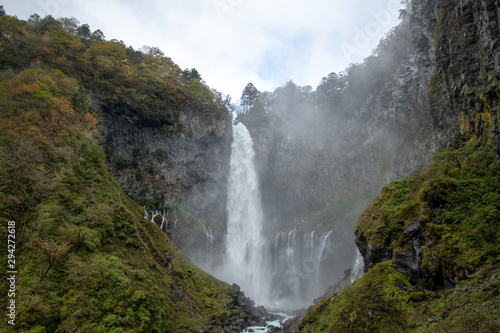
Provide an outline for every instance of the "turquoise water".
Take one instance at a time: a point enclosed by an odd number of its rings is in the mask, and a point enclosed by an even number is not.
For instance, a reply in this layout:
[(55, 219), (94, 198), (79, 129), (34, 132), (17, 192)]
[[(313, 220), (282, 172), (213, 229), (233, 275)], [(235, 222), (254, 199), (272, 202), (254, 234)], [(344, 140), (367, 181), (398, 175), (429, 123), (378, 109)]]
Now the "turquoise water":
[(282, 324), (281, 323), (286, 321), (286, 320), (295, 317), (285, 313), (272, 313), (279, 316), (280, 318), (276, 320), (272, 321), (267, 321), (266, 324), (268, 326), (253, 326), (249, 327), (242, 332), (252, 332), (252, 331), (256, 333), (259, 332), (266, 333), (264, 332), (269, 332), (272, 327), (272, 326), (282, 328)]

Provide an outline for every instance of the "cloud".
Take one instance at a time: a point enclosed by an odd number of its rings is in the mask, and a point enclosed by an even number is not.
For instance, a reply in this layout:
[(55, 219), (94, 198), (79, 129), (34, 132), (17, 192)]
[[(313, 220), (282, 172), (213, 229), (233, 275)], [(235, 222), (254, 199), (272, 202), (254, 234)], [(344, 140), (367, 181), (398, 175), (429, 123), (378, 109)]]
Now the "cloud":
[(208, 85), (238, 100), (247, 82), (253, 82), (259, 90), (273, 90), (290, 79), (300, 85), (311, 85), (314, 89), (322, 78), (333, 71), (338, 72), (346, 68), (350, 63), (359, 62), (371, 54), (378, 42), (398, 21), (399, 0), (354, 0), (348, 1), (316, 0), (312, 2), (301, 0), (156, 0), (146, 1), (50, 0), (3, 0), (7, 14), (16, 15), (24, 20), (37, 11), (40, 15), (50, 14), (56, 17), (75, 17), (82, 23), (88, 23), (93, 30), (101, 29), (108, 39), (116, 38), (137, 49), (144, 45), (158, 46), (182, 68), (197, 68)]

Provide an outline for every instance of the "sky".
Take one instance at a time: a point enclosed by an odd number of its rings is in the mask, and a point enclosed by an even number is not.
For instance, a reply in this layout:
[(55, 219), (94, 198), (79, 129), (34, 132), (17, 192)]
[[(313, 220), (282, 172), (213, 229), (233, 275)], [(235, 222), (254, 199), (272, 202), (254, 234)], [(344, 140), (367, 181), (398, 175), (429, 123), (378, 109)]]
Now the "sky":
[(56, 17), (75, 17), (82, 24), (89, 24), (92, 31), (100, 29), (108, 39), (122, 40), (126, 45), (138, 49), (145, 45), (158, 47), (181, 68), (196, 68), (209, 86), (237, 101), (247, 83), (251, 82), (261, 91), (271, 91), (291, 80), (298, 85), (316, 88), (322, 78), (333, 72), (341, 72), (353, 63), (360, 63), (373, 52), (378, 43), (399, 21), (400, 0), (176, 0), (1, 0), (1, 4), (9, 15), (14, 15), (21, 19), (26, 19), (34, 13)]

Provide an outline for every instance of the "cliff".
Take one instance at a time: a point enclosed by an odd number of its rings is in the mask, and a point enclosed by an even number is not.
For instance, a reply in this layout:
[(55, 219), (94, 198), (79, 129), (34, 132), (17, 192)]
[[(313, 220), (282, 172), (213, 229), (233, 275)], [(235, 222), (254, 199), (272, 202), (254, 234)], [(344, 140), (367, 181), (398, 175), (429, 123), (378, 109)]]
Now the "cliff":
[[(422, 42), (424, 49), (433, 51), (434, 72), (429, 78), (427, 87), (429, 104), (429, 114), (436, 144), (460, 147), (464, 141), (492, 149), (498, 153), (500, 148), (498, 144), (498, 117), (500, 108), (498, 84), (500, 77), (498, 59), (500, 38), (499, 27), (500, 21), (498, 16), (499, 10), (498, 3), (469, 1), (465, 3), (457, 4), (447, 1), (430, 1), (426, 2), (414, 1), (408, 8), (408, 19), (414, 35), (413, 41), (421, 42), (423, 37), (418, 37), (424, 29), (418, 29), (420, 23), (426, 22), (430, 23), (427, 31), (434, 31), (434, 47)], [(357, 243), (364, 254), (367, 267), (373, 267), (374, 263), (381, 260), (394, 250), (394, 243), (391, 249), (382, 249), (376, 241), (367, 241), (362, 231), (366, 218), (366, 214), (357, 222)], [(481, 165), (482, 159), (467, 162), (467, 150), (442, 153), (448, 159), (453, 159), (456, 166), (464, 172), (475, 164)], [(442, 194), (430, 194), (427, 204), (434, 210), (440, 210)], [(385, 201), (384, 196), (387, 190), (393, 195), (400, 190), (401, 183), (394, 183), (384, 189), (377, 200)], [(421, 220), (415, 216), (414, 229), (408, 233), (418, 230)], [(450, 188), (444, 185), (446, 196), (453, 192), (455, 187)], [(387, 231), (386, 237), (395, 237), (394, 233)], [(382, 222), (383, 225), (391, 225), (391, 222)], [(455, 280), (456, 274), (452, 274), (451, 280)], [(485, 170), (487, 174), (488, 165), (484, 165)], [(393, 211), (390, 215), (397, 216)]]
[(227, 185), (231, 136), (231, 120), (227, 113), (221, 112), (193, 110), (184, 110), (164, 121), (155, 123), (146, 118), (141, 117), (141, 113), (131, 105), (117, 102), (102, 105), (101, 121), (99, 127), (103, 137), (108, 159), (108, 164), (121, 187), (147, 211), (147, 218), (155, 221), (160, 227), (163, 218), (167, 220), (164, 230), (189, 257), (203, 261), (206, 255), (205, 248), (199, 246), (207, 243), (207, 232), (212, 236), (222, 240), (225, 229)]
[[(166, 233), (173, 235), (174, 217), (179, 217), (179, 231), (183, 220), (199, 224), (202, 218), (195, 218), (186, 209), (198, 213), (201, 209), (209, 216), (224, 215), (225, 185), (225, 159), (230, 132), (225, 105), (220, 94), (208, 88), (192, 70), (182, 71), (156, 48), (139, 52), (116, 41), (104, 41), (100, 35), (80, 34), (73, 21), (48, 17), (23, 21), (5, 14), (0, 12), (0, 111), (2, 120), (0, 124), (0, 234), (3, 240), (2, 256), (11, 260), (9, 269), (7, 260), (2, 261), (2, 290), (13, 290), (12, 294), (2, 293), (2, 304), (15, 304), (15, 311), (8, 310), (15, 326), (2, 319), (1, 331), (118, 331), (122, 330), (184, 332), (216, 331), (239, 332), (245, 327), (260, 323), (267, 312), (253, 304), (237, 286), (231, 286), (212, 277), (198, 268), (176, 247)], [(116, 180), (146, 208), (147, 212), (120, 188)], [(7, 270), (16, 271), (13, 284), (6, 279)], [(170, 212), (151, 218), (152, 213), (162, 208)], [(169, 218), (168, 228), (160, 229), (164, 216)], [(116, 167), (114, 176), (108, 169), (110, 165)], [(7, 314), (5, 306), (1, 312), (5, 319)]]
[(493, 150), (471, 144), (461, 149), (449, 149), (436, 155), (432, 167), (420, 174), (392, 182), (383, 188), (381, 193), (362, 215), (356, 227), (357, 244), (364, 257), (367, 273), (346, 290), (320, 303), (309, 312), (298, 326), (298, 332), (307, 332), (321, 328), (332, 332), (355, 331), (377, 331), (389, 328), (400, 332), (465, 332), (469, 331), (492, 332), (500, 328), (498, 305), (499, 269), (499, 251), (498, 224), (500, 216), (498, 170), (498, 156)]
[[(321, 329), (334, 332), (383, 330), (448, 332), (495, 331), (499, 329), (498, 315), (498, 231), (499, 207), (496, 199), (498, 195), (498, 152), (499, 68), (498, 64), (500, 9), (496, 1), (415, 1), (409, 4), (402, 23), (397, 29), (408, 37), (402, 62), (396, 62), (397, 73), (392, 80), (379, 81), (379, 87), (389, 87), (384, 100), (380, 94), (369, 96), (370, 105), (362, 106), (357, 113), (372, 124), (368, 129), (372, 133), (388, 124), (396, 130), (402, 143), (389, 166), (395, 177), (406, 174), (414, 176), (390, 182), (361, 216), (355, 227), (356, 242), (364, 258), (366, 274), (349, 289), (320, 303), (310, 311), (299, 325), (297, 331), (304, 332)], [(419, 174), (430, 155), (445, 146), (449, 147), (433, 156), (431, 167)], [(399, 42), (394, 37), (384, 43)]]
[(299, 87), (291, 82), (273, 92), (270, 99), (262, 94), (262, 101), (240, 118), (251, 130), (259, 157), (265, 201), (272, 203), (267, 208), (269, 216), (279, 219), (305, 211), (325, 208), (340, 197), (356, 197), (371, 192), (370, 199), (386, 184), (390, 181), (422, 171), (431, 157), (438, 149), (451, 145), (459, 146), (470, 139), (499, 150), (498, 139), (498, 71), (499, 67), (498, 45), (499, 41), (497, 4), (493, 1), (486, 2), (466, 1), (458, 5), (451, 1), (413, 1), (402, 14), (403, 21), (384, 38), (374, 53), (361, 64), (351, 65), (345, 72), (326, 76), (314, 92), (308, 87)]

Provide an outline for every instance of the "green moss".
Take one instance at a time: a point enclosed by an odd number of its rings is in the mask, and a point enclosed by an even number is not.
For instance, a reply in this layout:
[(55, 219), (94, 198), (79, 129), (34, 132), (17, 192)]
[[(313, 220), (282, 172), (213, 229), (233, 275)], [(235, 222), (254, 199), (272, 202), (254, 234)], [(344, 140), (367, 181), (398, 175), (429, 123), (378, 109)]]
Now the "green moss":
[(445, 12), (444, 8), (441, 8), (440, 11), (439, 18), (434, 29), (434, 43), (436, 50), (440, 47), (441, 43), (442, 32), (443, 28)]
[(358, 239), (363, 240), (360, 245), (365, 248), (371, 245), (380, 247), (389, 246), (396, 251), (410, 249), (412, 245), (402, 231), (419, 218), (427, 244), (425, 248), (422, 267), (431, 275), (442, 274), (463, 277), (464, 270), (474, 271), (487, 258), (500, 254), (498, 223), (500, 219), (500, 190), (498, 157), (491, 151), (485, 148), (469, 145), (461, 149), (446, 149), (434, 157), (434, 165), (424, 173), (408, 178), (393, 182), (383, 188), (381, 193), (377, 198), (361, 215), (355, 230)]
[(369, 244), (382, 247), (390, 244), (390, 237), (401, 233), (404, 229), (414, 222), (417, 216), (419, 205), (416, 201), (414, 195), (416, 188), (413, 179), (406, 178), (389, 183), (383, 188), (380, 195), (374, 201), (362, 214), (355, 228), (355, 232), (358, 237), (367, 239)]
[(423, 332), (497, 332), (500, 328), (500, 301), (498, 297), (500, 290), (500, 262), (485, 266), (469, 280), (462, 281), (451, 290), (436, 292), (421, 290), (411, 286), (406, 278), (391, 267), (392, 262), (388, 261), (377, 265), (345, 291), (320, 303), (309, 311), (298, 327), (297, 332)]
[(498, 295), (500, 291), (500, 265), (497, 263), (492, 265), (488, 265), (481, 269), (474, 277), (469, 280), (464, 280), (457, 284), (454, 289), (442, 295), (442, 297), (434, 302), (430, 306), (431, 310), (437, 318), (437, 322), (432, 329), (433, 332), (498, 332), (500, 329), (500, 319), (499, 310), (500, 300), (498, 300)]
[[(415, 302), (420, 302), (421, 294), (406, 290), (410, 285), (406, 278), (391, 267), (391, 262), (389, 261), (377, 265), (362, 278), (345, 291), (320, 303), (309, 312), (298, 327), (298, 332), (400, 332), (404, 330), (409, 322), (406, 313), (411, 311)], [(406, 302), (414, 294), (413, 300)]]
[(498, 5), (496, 7), (495, 2), (495, 0), (489, 0), (486, 5), (486, 10), (491, 12), (495, 10)]
[(441, 96), (442, 92), (441, 82), (441, 78), (438, 72), (436, 70), (429, 80), (429, 86), (428, 90), (429, 94), (434, 94), (440, 96)]

